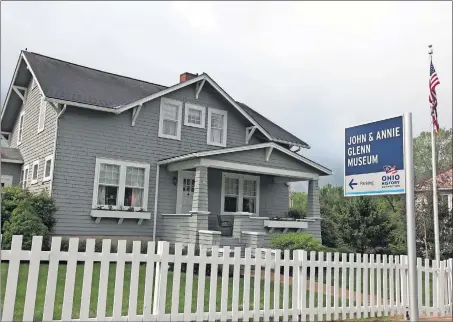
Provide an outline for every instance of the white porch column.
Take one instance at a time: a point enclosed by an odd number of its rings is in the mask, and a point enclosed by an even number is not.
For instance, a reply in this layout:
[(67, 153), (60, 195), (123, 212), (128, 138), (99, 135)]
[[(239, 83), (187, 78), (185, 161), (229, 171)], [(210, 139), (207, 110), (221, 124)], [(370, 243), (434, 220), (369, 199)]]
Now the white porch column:
[(196, 167), (195, 177), (194, 192), (193, 197), (191, 214), (196, 223), (196, 231), (204, 230), (208, 230), (208, 217), (209, 213), (208, 208), (208, 171), (207, 167)]
[(319, 195), (320, 193), (318, 180), (309, 180), (308, 191), (308, 209), (307, 216), (308, 218), (313, 217), (318, 218), (321, 216), (320, 211), (320, 206)]
[(207, 167), (196, 167), (194, 191), (192, 206), (192, 212), (208, 212), (208, 171)]

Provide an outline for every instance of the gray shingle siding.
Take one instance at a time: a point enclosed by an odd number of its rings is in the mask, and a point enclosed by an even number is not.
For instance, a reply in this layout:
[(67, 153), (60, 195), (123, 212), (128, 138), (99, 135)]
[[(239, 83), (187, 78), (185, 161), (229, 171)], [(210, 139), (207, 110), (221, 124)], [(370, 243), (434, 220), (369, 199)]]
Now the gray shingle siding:
[(14, 185), (18, 185), (20, 181), (21, 167), (23, 166), (20, 164), (10, 163), (6, 163), (2, 162), (1, 167), (1, 174), (4, 175), (8, 175), (12, 176), (13, 179), (12, 184)]
[[(44, 170), (44, 163), (46, 156), (53, 155), (54, 149), (56, 122), (56, 111), (49, 105), (46, 107), (45, 126), (43, 131), (38, 134), (38, 122), (40, 107), (41, 94), (38, 86), (31, 88), (31, 81), (28, 87), (28, 93), (25, 104), (21, 108), (25, 111), (22, 141), (21, 145), (17, 145), (17, 141), (19, 129), (19, 123), (20, 117), (17, 117), (13, 129), (10, 147), (19, 149), (24, 161), (24, 166), (29, 165), (28, 189), (34, 193), (43, 189), (49, 190), (50, 185), (50, 181), (43, 182)], [(32, 176), (32, 162), (39, 160), (38, 181), (36, 184), (30, 184)]]
[[(133, 128), (131, 125), (132, 111), (116, 115), (82, 109), (69, 106), (59, 121), (56, 157), (54, 172), (53, 194), (59, 209), (56, 215), (58, 220), (56, 227), (56, 234), (106, 235), (113, 236), (117, 235), (144, 236), (152, 236), (152, 220), (146, 220), (139, 227), (134, 220), (126, 220), (119, 226), (116, 220), (103, 219), (96, 225), (90, 215), (92, 200), (96, 157), (149, 163), (151, 167), (149, 182), (148, 211), (153, 212), (154, 202), (156, 166), (158, 160), (191, 152), (215, 149), (219, 147), (207, 145), (207, 130), (182, 125), (180, 141), (158, 137), (160, 99), (145, 103)], [(219, 95), (207, 87), (202, 90), (198, 100), (194, 99), (195, 84), (172, 93), (166, 97), (224, 110), (228, 110), (228, 124), (227, 147), (245, 145), (245, 127), (250, 124)], [(158, 213), (176, 213), (176, 187), (172, 182), (177, 173), (170, 173), (162, 165), (160, 175)], [(163, 230), (158, 225), (156, 235), (159, 236), (159, 230)], [(183, 117), (185, 112), (183, 107)]]

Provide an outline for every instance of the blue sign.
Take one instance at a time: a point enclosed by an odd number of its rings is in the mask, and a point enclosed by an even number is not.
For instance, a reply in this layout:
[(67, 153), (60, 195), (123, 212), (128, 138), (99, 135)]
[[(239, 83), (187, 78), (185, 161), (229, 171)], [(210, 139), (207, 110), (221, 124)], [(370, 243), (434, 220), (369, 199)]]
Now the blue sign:
[(400, 194), (405, 192), (404, 149), (403, 116), (392, 118), (348, 128), (345, 129), (345, 155), (344, 166), (345, 170), (344, 191), (345, 196), (396, 194)]

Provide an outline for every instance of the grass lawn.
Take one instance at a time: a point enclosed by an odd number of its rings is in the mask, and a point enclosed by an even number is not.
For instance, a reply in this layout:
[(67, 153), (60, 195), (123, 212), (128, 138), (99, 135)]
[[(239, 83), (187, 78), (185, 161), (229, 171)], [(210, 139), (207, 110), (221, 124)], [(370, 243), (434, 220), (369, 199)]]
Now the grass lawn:
[[(25, 263), (20, 265), (19, 276), (14, 315), (14, 320), (22, 320), (26, 290), (29, 265)], [(41, 321), (42, 319), (48, 269), (48, 264), (41, 264), (39, 272), (38, 284), (35, 308), (35, 321)], [(57, 279), (57, 285), (53, 319), (61, 319), (65, 279), (66, 273), (66, 264), (60, 264)], [(79, 318), (84, 268), (83, 264), (77, 265), (72, 318)], [(92, 288), (90, 302), (90, 317), (96, 317), (100, 270), (100, 263), (95, 263), (93, 269)], [(116, 263), (110, 264), (107, 293), (107, 316), (112, 316), (114, 297), (114, 290), (116, 270)], [(124, 278), (122, 310), (122, 315), (127, 315), (128, 309), (131, 268), (131, 264), (126, 264)], [(137, 314), (142, 314), (143, 310), (146, 265), (141, 265), (139, 272), (138, 299), (137, 300)], [(171, 298), (173, 278), (173, 273), (169, 271), (167, 282), (166, 307), (166, 312), (170, 312), (171, 306)], [(185, 295), (185, 280), (186, 276), (183, 272), (181, 276), (179, 300), (179, 312), (183, 312)], [(1, 271), (2, 301), (4, 298), (4, 294), (6, 283), (8, 264), (2, 263)], [(196, 311), (198, 277), (195, 275), (193, 280), (192, 301), (192, 312)], [(205, 285), (204, 308), (208, 312), (210, 282), (210, 278), (206, 278)], [(230, 277), (228, 285), (228, 310), (231, 310), (233, 296), (232, 291), (233, 279)], [(220, 275), (217, 279), (217, 294), (216, 303), (217, 311), (220, 311), (221, 283)], [(243, 293), (243, 278), (239, 283), (239, 309), (242, 309)], [(253, 309), (253, 296), (254, 278), (251, 276), (250, 287), (250, 308)], [(264, 279), (261, 282), (260, 307), (264, 308)], [(273, 308), (274, 299), (273, 282), (271, 282), (270, 289), (270, 307)], [(280, 287), (280, 307), (282, 307), (283, 297), (283, 286), (281, 282)], [(292, 288), (290, 284), (289, 291), (289, 303), (291, 308)], [(311, 293), (314, 299), (315, 307), (317, 302), (317, 293)], [(307, 291), (307, 304), (310, 295)], [(325, 306), (326, 299), (324, 294), (323, 302)]]

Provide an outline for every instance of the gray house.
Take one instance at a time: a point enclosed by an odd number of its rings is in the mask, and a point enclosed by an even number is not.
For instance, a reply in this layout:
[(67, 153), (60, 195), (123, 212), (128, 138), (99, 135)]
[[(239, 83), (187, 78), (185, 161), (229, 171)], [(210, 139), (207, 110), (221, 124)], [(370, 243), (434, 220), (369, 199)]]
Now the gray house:
[[(182, 73), (178, 84), (168, 87), (105, 72), (23, 50), (20, 55), (1, 115), (2, 143), (2, 160), (2, 184), (21, 184), (32, 191), (47, 190), (56, 201), (58, 208), (55, 235), (67, 236), (153, 239), (215, 245), (268, 246), (270, 233), (306, 231), (321, 239), (318, 177), (332, 174), (329, 169), (296, 153), (302, 148), (309, 148), (308, 144), (291, 134), (246, 105), (236, 101), (205, 73), (198, 75)], [(309, 206), (307, 219), (299, 221), (270, 220), (274, 217), (283, 217), (288, 210), (289, 182), (309, 181)]]

